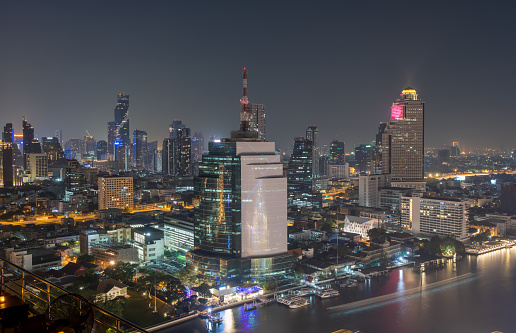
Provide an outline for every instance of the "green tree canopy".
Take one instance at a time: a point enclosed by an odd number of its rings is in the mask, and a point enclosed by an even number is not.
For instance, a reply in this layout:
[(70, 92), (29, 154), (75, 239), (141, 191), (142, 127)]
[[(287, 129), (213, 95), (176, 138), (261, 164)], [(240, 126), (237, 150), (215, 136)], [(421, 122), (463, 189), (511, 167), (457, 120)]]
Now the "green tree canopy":
[(86, 254), (82, 254), (84, 255), (80, 255), (77, 260), (78, 263), (82, 262), (86, 262), (93, 263), (95, 262), (95, 257), (92, 255)]
[(390, 239), (389, 238), (387, 232), (382, 228), (373, 228), (367, 231), (367, 233), (369, 238), (372, 242), (381, 244), (385, 242), (385, 241)]
[(119, 261), (114, 265), (109, 267), (104, 270), (104, 274), (116, 280), (126, 283), (130, 282), (135, 277), (138, 264), (133, 264), (125, 262)]
[(200, 295), (207, 298), (207, 297), (211, 297), (212, 293), (210, 292), (211, 286), (206, 283), (203, 283), (199, 286), (198, 291), (199, 295)]

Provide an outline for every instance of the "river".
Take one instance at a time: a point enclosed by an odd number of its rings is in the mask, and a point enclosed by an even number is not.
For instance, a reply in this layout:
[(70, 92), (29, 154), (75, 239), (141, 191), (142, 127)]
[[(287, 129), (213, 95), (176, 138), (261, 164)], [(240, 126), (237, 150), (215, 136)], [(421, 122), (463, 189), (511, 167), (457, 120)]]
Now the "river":
[[(214, 328), (213, 332), (250, 332), (257, 333), (296, 332), (313, 332), (330, 333), (339, 329), (360, 330), (364, 333), (454, 333), (463, 332), (467, 333), (516, 332), (516, 315), (515, 311), (516, 291), (516, 261), (515, 248), (488, 253), (477, 257), (469, 256), (455, 263), (450, 262), (443, 268), (420, 273), (409, 267), (391, 271), (388, 277), (372, 278), (354, 288), (339, 288), (341, 295), (335, 298), (322, 300), (314, 295), (310, 299), (311, 305), (302, 308), (292, 309), (277, 303), (246, 313), (242, 307), (222, 311), (223, 324)], [(415, 288), (452, 278), (466, 273), (472, 273), (469, 277), (450, 282), (440, 286), (407, 295), (402, 295), (393, 299), (349, 310), (329, 310), (328, 307)], [(197, 333), (208, 332), (205, 319), (196, 319), (163, 330), (159, 333), (193, 332)]]

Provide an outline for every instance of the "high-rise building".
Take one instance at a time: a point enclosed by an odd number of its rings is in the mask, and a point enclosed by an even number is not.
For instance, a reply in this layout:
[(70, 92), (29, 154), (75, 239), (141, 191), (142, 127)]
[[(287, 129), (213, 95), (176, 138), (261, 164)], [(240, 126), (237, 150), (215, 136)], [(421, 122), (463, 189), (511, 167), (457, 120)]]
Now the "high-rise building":
[(84, 150), (84, 155), (88, 157), (86, 158), (93, 159), (97, 154), (97, 148), (96, 141), (93, 136), (87, 135), (89, 136), (84, 136), (84, 142), (83, 140), (84, 147), (83, 152)]
[(385, 122), (380, 122), (379, 126), (378, 127), (378, 132), (376, 136), (376, 146), (378, 147), (382, 147), (383, 141), (383, 133), (384, 133), (387, 126), (387, 123)]
[(369, 175), (373, 174), (373, 148), (371, 144), (361, 144), (355, 147), (355, 170), (357, 174), (364, 175)]
[[(158, 141), (155, 141), (151, 142), (147, 142), (146, 151), (146, 169), (152, 170), (154, 171), (156, 170), (155, 159), (154, 155), (156, 150), (158, 149)], [(161, 162), (160, 164), (160, 170), (161, 168)]]
[(56, 130), (55, 133), (54, 137), (56, 137), (58, 141), (61, 146), (62, 147), (64, 143), (63, 140), (62, 130)]
[(163, 140), (162, 151), (162, 171), (164, 174), (175, 175), (177, 174), (176, 159), (177, 161), (176, 154), (177, 150), (176, 146), (177, 144), (176, 139), (166, 138)]
[(117, 123), (114, 121), (110, 121), (112, 122), (108, 122), (108, 138), (107, 142), (108, 146), (108, 151), (107, 149), (108, 154), (110, 154), (114, 155), (114, 150), (116, 137), (116, 133)]
[(312, 143), (312, 175), (313, 179), (317, 178), (319, 175), (319, 168), (318, 159), (320, 155), (319, 152), (319, 131), (316, 125), (311, 125), (307, 128), (306, 133), (306, 139), (311, 141)]
[(67, 159), (76, 159), (76, 158), (80, 160), (83, 153), (83, 148), (82, 150), (83, 143), (81, 139), (78, 139), (74, 138), (69, 140), (65, 143), (65, 155)]
[(48, 158), (47, 154), (43, 153), (31, 153), (26, 155), (27, 161), (28, 170), (31, 176), (32, 180), (41, 179), (49, 179), (48, 172)]
[(3, 136), (2, 134), (2, 139), (4, 143), (10, 142), (14, 142), (14, 136), (13, 127), (12, 123), (6, 123), (6, 124), (4, 127)]
[(108, 143), (104, 140), (99, 140), (98, 142), (97, 140), (96, 151), (96, 157), (98, 161), (105, 159), (105, 156), (108, 152)]
[(266, 125), (264, 105), (255, 103), (248, 103), (248, 109), (251, 114), (250, 128), (258, 132), (258, 137), (264, 141), (266, 137)]
[(42, 140), (42, 148), (44, 153), (47, 154), (49, 163), (50, 162), (54, 162), (60, 159), (64, 159), (65, 157), (64, 153), (58, 138), (56, 137), (43, 137)]
[(112, 208), (125, 209), (133, 208), (134, 204), (133, 193), (133, 177), (117, 177), (98, 177), (98, 202), (99, 210)]
[(424, 234), (444, 236), (450, 236), (462, 241), (468, 238), (467, 230), (468, 226), (468, 205), (466, 201), (457, 199), (425, 197), (420, 193), (413, 193), (412, 196), (407, 196), (401, 197), (400, 209), (401, 211), (401, 221), (402, 227), (416, 234)]
[(176, 176), (186, 177), (192, 175), (191, 150), (191, 141), (190, 130), (186, 125), (181, 124), (173, 131), (175, 138), (168, 138), (164, 139), (162, 149), (163, 156), (162, 157), (162, 172)]
[(147, 168), (147, 132), (141, 130), (135, 129), (133, 133), (133, 139), (134, 159), (133, 164), (138, 170), (142, 170)]
[[(2, 175), (1, 173), (2, 179), (2, 184), (4, 188), (9, 188), (14, 186), (14, 179), (15, 175), (14, 170), (14, 161), (13, 142), (3, 142), (0, 147), (2, 151)], [(7, 140), (9, 137), (7, 134)]]
[(383, 187), (389, 187), (389, 182), (388, 175), (359, 175), (359, 206), (380, 208), (380, 193), (379, 189)]
[(335, 165), (341, 165), (345, 164), (345, 143), (337, 140), (333, 140), (330, 145), (330, 164)]
[[(385, 174), (390, 174), (394, 187), (394, 182), (405, 183), (419, 183), (424, 184), (424, 104), (414, 89), (409, 87), (402, 91), (399, 99), (394, 102), (391, 108), (391, 118), (384, 131), (382, 138), (382, 172)], [(401, 184), (398, 186), (405, 186)]]
[(177, 130), (177, 143), (176, 147), (178, 151), (176, 155), (178, 159), (177, 164), (178, 176), (192, 176), (191, 149), (191, 143), (190, 128), (186, 127), (185, 125), (181, 125)]
[(199, 176), (195, 180), (195, 192), (200, 204), (195, 210), (195, 229), (194, 250), (187, 254), (187, 261), (192, 262), (198, 273), (205, 279), (221, 283), (249, 281), (260, 282), (272, 279), (281, 280), (292, 268), (292, 256), (288, 256), (286, 223), (287, 213), (287, 188), (280, 156), (275, 154), (275, 143), (265, 142), (258, 138), (257, 132), (249, 128), (249, 112), (246, 105), (242, 105), (240, 130), (231, 132), (231, 138), (209, 144), (209, 152), (203, 158), (199, 168)]
[(129, 95), (119, 93), (117, 97), (117, 104), (114, 111), (116, 127), (115, 133), (114, 152), (116, 161), (118, 161), (120, 169), (128, 170), (130, 162), (130, 152), (131, 142), (129, 128), (129, 115), (128, 111), (129, 107)]
[(181, 120), (179, 120), (175, 119), (169, 126), (169, 138), (174, 139), (178, 138), (177, 137), (177, 131), (180, 126), (183, 125)]
[(34, 153), (32, 143), (34, 139), (34, 127), (28, 123), (23, 116), (22, 121), (23, 139), (22, 143), (24, 158), (24, 169), (28, 169), (27, 168), (26, 154), (30, 153)]
[(67, 163), (65, 183), (65, 187), (66, 191), (75, 194), (82, 192), (85, 188), (86, 179), (83, 170), (83, 168), (77, 160), (73, 159), (68, 159)]
[(287, 174), (288, 196), (289, 205), (308, 206), (313, 205), (312, 188), (313, 182), (312, 161), (313, 152), (312, 141), (304, 138), (305, 137), (297, 137), (294, 142), (293, 151), (288, 163)]

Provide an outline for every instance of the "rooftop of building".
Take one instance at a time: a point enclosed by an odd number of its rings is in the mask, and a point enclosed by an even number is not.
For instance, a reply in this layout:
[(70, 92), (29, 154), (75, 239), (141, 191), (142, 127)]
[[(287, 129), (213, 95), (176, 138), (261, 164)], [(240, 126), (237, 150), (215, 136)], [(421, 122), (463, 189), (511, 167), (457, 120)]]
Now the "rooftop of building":
[(346, 219), (351, 222), (358, 223), (362, 224), (370, 221), (374, 219), (369, 218), (356, 216), (350, 215), (346, 215)]

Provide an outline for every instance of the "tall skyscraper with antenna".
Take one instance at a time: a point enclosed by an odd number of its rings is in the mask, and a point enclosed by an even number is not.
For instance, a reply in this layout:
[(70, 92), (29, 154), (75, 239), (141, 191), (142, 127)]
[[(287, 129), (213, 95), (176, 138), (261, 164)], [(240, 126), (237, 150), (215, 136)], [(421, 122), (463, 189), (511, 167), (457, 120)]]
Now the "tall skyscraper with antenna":
[(261, 282), (270, 279), (281, 280), (292, 268), (292, 258), (287, 251), (287, 186), (280, 155), (275, 154), (275, 142), (264, 142), (250, 125), (251, 116), (248, 108), (246, 68), (244, 71), (244, 93), (241, 100), (240, 129), (232, 132), (230, 138), (223, 139), (219, 142), (210, 142), (208, 155), (204, 155), (199, 166), (199, 176), (195, 180), (195, 194), (200, 203), (195, 211), (195, 230), (194, 251), (187, 253), (187, 260), (192, 263), (204, 280), (215, 281), (221, 283), (251, 281)]

